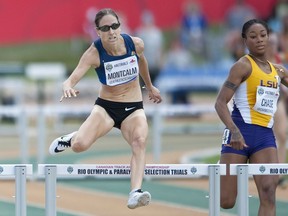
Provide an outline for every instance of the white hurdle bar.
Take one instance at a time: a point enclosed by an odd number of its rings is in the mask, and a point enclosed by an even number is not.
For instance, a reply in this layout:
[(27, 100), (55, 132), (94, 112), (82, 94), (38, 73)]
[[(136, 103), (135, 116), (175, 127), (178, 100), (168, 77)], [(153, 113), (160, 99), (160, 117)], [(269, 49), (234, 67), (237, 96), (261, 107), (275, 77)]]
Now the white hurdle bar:
[(249, 195), (248, 181), (250, 175), (288, 175), (288, 164), (281, 164), (278, 163), (274, 164), (230, 164), (230, 175), (237, 175), (237, 187), (238, 193), (237, 202), (238, 202), (237, 206), (238, 216), (245, 216), (249, 215), (249, 199), (248, 201)]
[[(57, 177), (73, 178), (90, 176), (102, 178), (104, 177), (108, 178), (115, 177), (130, 177), (130, 165), (126, 164), (38, 164), (38, 177), (45, 177), (45, 189), (46, 193), (45, 198), (46, 216), (57, 216), (56, 203), (56, 185)], [(209, 216), (220, 216), (220, 175), (226, 175), (226, 164), (147, 164), (145, 168), (144, 175), (145, 177), (162, 178), (191, 178), (197, 176), (209, 176)]]
[(26, 216), (27, 212), (26, 193), (26, 184), (27, 176), (32, 176), (33, 174), (32, 164), (24, 164), (14, 165), (0, 164), (0, 179), (6, 179), (11, 177), (15, 178), (15, 215), (18, 216)]

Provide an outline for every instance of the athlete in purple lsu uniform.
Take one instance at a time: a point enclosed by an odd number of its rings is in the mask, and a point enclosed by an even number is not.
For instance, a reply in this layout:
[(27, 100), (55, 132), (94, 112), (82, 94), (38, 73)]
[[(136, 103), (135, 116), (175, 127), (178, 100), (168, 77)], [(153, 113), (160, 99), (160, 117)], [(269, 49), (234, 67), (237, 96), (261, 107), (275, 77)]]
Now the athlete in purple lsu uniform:
[[(233, 176), (229, 175), (229, 164), (258, 163), (278, 163), (278, 159), (275, 138), (272, 130), (274, 113), (276, 112), (280, 83), (288, 86), (288, 71), (283, 66), (272, 63), (266, 60), (266, 49), (269, 38), (269, 29), (266, 23), (260, 20), (253, 19), (248, 21), (243, 25), (242, 32), (243, 41), (249, 50), (249, 54), (242, 57), (233, 65), (227, 78), (219, 92), (215, 104), (215, 108), (219, 117), (226, 127), (224, 131), (222, 148), (221, 152), (220, 163), (227, 164), (227, 175), (221, 177), (221, 207), (227, 209), (231, 208), (235, 205), (237, 194), (237, 176)], [(254, 178), (258, 191), (260, 202), (258, 213), (259, 216), (276, 216), (275, 197), (275, 193), (279, 177), (276, 175), (255, 175)], [(233, 110), (231, 115), (227, 105), (233, 98)]]

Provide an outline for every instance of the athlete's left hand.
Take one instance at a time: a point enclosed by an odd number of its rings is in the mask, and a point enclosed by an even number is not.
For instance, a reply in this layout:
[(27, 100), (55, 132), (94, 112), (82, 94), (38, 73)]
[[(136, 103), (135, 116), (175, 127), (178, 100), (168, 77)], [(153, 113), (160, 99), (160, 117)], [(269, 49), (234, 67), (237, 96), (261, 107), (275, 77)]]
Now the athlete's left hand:
[(160, 92), (156, 87), (152, 86), (151, 89), (147, 89), (149, 93), (149, 100), (151, 100), (155, 103), (160, 103), (162, 100), (160, 93)]

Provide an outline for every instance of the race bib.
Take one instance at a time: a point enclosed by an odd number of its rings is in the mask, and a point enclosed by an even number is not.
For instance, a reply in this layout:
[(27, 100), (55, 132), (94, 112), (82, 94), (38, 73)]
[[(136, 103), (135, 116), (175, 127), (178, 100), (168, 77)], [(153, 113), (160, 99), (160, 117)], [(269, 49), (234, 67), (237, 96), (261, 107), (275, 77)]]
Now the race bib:
[(256, 102), (254, 107), (252, 108), (256, 111), (260, 113), (268, 115), (273, 116), (277, 109), (277, 103), (280, 93), (278, 87), (277, 89), (268, 87), (259, 86), (257, 87), (256, 98)]
[(104, 63), (105, 72), (106, 80), (106, 84), (109, 86), (114, 86), (126, 83), (130, 81), (135, 79), (139, 74), (139, 69), (137, 59), (135, 55), (131, 56), (124, 59), (112, 61)]

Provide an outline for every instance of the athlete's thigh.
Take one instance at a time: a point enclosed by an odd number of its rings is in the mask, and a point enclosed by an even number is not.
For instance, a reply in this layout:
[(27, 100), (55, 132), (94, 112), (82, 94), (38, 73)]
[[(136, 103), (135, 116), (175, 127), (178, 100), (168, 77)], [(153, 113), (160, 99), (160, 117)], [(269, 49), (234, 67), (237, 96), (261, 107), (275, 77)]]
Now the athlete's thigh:
[(123, 136), (127, 141), (130, 145), (134, 138), (144, 138), (146, 142), (146, 139), (148, 135), (148, 126), (147, 119), (145, 113), (143, 109), (138, 109), (130, 115), (122, 122), (121, 127), (121, 131), (123, 135)]
[(221, 176), (221, 195), (222, 199), (223, 197), (227, 198), (231, 197), (231, 199), (235, 199), (237, 195), (237, 176), (235, 175), (230, 175), (230, 164), (240, 164), (247, 163), (247, 156), (242, 155), (238, 154), (230, 153), (223, 153), (225, 154), (221, 154), (220, 160), (220, 164), (226, 164), (226, 175)]
[(110, 116), (107, 113), (104, 108), (101, 107), (97, 105), (96, 104), (90, 114), (80, 127), (77, 133), (77, 137), (80, 138), (86, 139), (90, 139), (94, 141), (98, 138), (104, 135), (110, 131), (113, 127), (114, 126), (114, 122)]
[(250, 163), (278, 163), (278, 161), (277, 148), (273, 147), (268, 147), (266, 148), (265, 148), (256, 152), (250, 156)]
[[(272, 147), (269, 147), (256, 152), (250, 158), (250, 163), (258, 163), (262, 164), (269, 163), (278, 163), (277, 149)], [(277, 184), (279, 176), (277, 175), (255, 175), (254, 177), (255, 183), (258, 189), (259, 192), (261, 188), (262, 187), (273, 187), (275, 188)]]

